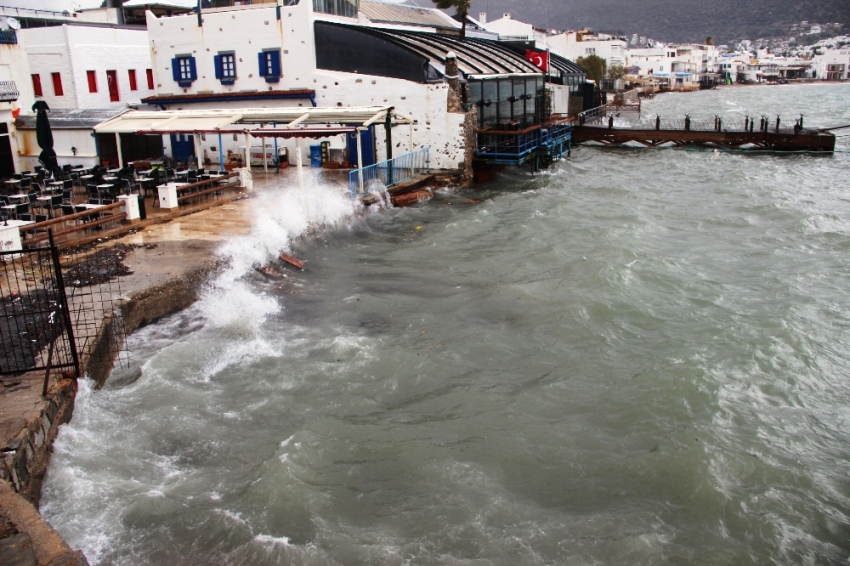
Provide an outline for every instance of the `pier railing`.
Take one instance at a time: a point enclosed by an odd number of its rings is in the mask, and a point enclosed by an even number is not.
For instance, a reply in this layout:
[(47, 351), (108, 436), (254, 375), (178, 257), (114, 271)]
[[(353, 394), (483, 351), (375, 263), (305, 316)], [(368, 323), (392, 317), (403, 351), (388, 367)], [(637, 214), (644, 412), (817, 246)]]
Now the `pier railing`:
[(378, 163), (361, 168), (352, 170), (349, 174), (349, 190), (352, 200), (377, 190), (381, 191), (394, 185), (403, 182), (429, 170), (429, 148), (424, 147)]
[(476, 130), (477, 145), (476, 150), (476, 157), (492, 164), (520, 165), (532, 159), (543, 158), (549, 160), (554, 160), (569, 152), (572, 128), (572, 120), (555, 115), (553, 120), (522, 129), (495, 129), (487, 128)]
[(579, 126), (625, 130), (665, 130), (709, 132), (736, 131), (740, 132), (801, 133), (803, 129), (801, 119), (790, 122), (777, 121), (766, 116), (747, 116), (743, 118), (737, 116), (733, 119), (727, 119), (719, 115), (709, 118), (692, 118), (688, 115), (674, 118), (665, 118), (658, 115), (651, 117), (642, 117), (629, 112), (621, 112), (609, 106), (601, 106), (579, 113), (577, 120)]

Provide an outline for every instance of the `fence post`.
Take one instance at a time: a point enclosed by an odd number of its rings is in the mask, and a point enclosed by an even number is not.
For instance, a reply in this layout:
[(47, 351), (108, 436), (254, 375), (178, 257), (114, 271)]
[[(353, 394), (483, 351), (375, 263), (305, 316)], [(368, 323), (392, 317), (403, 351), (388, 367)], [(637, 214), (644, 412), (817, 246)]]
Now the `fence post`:
[(75, 370), (76, 376), (80, 376), (80, 365), (67, 298), (61, 267), (58, 249), (55, 245), (52, 228), (48, 228), (48, 237), (55, 274), (55, 280), (57, 288), (57, 294), (65, 325), (70, 347)]

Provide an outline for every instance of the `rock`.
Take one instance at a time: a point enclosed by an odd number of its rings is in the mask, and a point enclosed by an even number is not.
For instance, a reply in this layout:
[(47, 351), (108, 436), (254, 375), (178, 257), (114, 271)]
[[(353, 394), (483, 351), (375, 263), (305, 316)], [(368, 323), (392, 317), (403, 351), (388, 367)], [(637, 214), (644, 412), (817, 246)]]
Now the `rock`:
[(33, 551), (31, 539), (28, 535), (23, 533), (6, 538), (0, 540), (0, 564), (7, 566), (37, 566), (37, 561)]
[(73, 551), (60, 556), (51, 561), (47, 566), (90, 566), (86, 558), (81, 551)]

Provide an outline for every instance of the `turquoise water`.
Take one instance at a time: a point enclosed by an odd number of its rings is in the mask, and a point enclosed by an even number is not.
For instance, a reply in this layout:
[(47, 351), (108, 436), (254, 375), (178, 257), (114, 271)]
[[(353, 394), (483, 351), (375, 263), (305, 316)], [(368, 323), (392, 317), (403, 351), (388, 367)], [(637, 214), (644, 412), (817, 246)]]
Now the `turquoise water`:
[[(814, 564), (844, 562), (850, 554), (848, 482), (850, 361), (850, 221), (849, 148), (845, 137), (834, 156), (790, 155), (581, 147), (540, 175), (511, 170), (493, 184), (464, 191), (441, 190), (429, 204), (403, 209), (358, 212), (333, 188), (313, 187), (305, 201), (289, 189), (257, 198), (255, 232), (222, 247), (233, 263), (193, 308), (137, 332), (130, 341), (133, 369), (117, 371), (101, 392), (83, 385), (72, 422), (61, 430), (43, 493), (42, 513), (73, 547), (83, 549), (93, 564)], [(737, 117), (805, 113), (807, 126), (850, 124), (850, 84), (739, 88), (659, 97), (643, 106), (647, 114)], [(256, 274), (250, 267), (288, 244), (309, 266), (277, 280)]]

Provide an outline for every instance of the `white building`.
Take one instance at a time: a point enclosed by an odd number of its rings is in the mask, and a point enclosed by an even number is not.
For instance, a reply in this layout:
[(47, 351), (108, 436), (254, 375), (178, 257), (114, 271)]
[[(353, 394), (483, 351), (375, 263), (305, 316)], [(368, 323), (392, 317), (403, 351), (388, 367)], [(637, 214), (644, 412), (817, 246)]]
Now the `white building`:
[(814, 53), (812, 63), (817, 78), (823, 80), (850, 80), (850, 36), (842, 36), (826, 40), (822, 40), (813, 46)]
[[(117, 139), (113, 137), (95, 137), (91, 128), (104, 119), (114, 116), (141, 102), (141, 98), (154, 93), (153, 71), (150, 56), (146, 29), (72, 22), (54, 26), (23, 29), (19, 33), (26, 45), (30, 76), (30, 85), (35, 99), (44, 100), (50, 109), (49, 117), (54, 131), (55, 150), (60, 165), (100, 165), (103, 161), (114, 162), (117, 158)], [(27, 169), (36, 165), (41, 150), (35, 141), (34, 114), (21, 116), (21, 125), (18, 135), (21, 163)], [(144, 138), (130, 137), (121, 140), (126, 155), (139, 159), (162, 156), (162, 146), (157, 135)]]
[[(455, 169), (469, 166), (473, 150), (475, 119), (492, 115), (500, 122), (533, 120), (541, 103), (543, 72), (527, 59), (524, 51), (493, 41), (473, 49), (458, 39), (459, 23), (450, 34), (437, 29), (446, 18), (432, 10), (401, 6), (356, 8), (356, 3), (345, 0), (294, 0), (281, 5), (261, 4), (203, 10), (200, 25), (196, 14), (161, 17), (146, 13), (156, 94), (142, 100), (154, 108), (188, 110), (293, 107), (353, 107), (393, 105), (396, 112), (414, 118), (412, 135), (393, 134), (393, 156), (421, 147), (430, 147), (430, 166), (436, 169)], [(204, 163), (216, 164), (221, 153), (243, 153), (244, 139), (234, 135), (221, 138), (206, 131), (194, 136), (176, 133), (165, 138), (166, 151), (181, 159), (195, 154)], [(453, 97), (446, 71), (447, 60), (456, 54), (460, 80), (486, 83), (475, 101)], [(362, 165), (387, 157), (382, 130), (375, 131)], [(348, 149), (350, 162), (355, 162), (351, 136), (328, 137), (331, 148)], [(567, 82), (568, 67), (559, 60), (552, 70), (553, 81)], [(552, 90), (570, 92), (571, 84), (554, 84)], [(295, 141), (280, 141), (292, 156)]]
[(22, 109), (29, 109), (34, 99), (31, 85), (29, 68), (25, 48), (21, 43), (21, 39), (14, 29), (0, 30), (0, 177), (8, 177), (25, 169), (18, 158), (19, 149), (16, 134), (15, 122)]
[(540, 29), (528, 24), (512, 18), (510, 13), (504, 13), (501, 18), (486, 23), (485, 28), (498, 34), (501, 40), (507, 40), (533, 41), (538, 43), (538, 47), (545, 48), (547, 35), (546, 30)]
[(626, 54), (627, 44), (625, 40), (608, 36), (604, 38), (585, 31), (568, 31), (560, 34), (549, 36), (546, 41), (551, 51), (557, 53), (566, 58), (574, 61), (580, 57), (595, 55), (605, 60), (608, 67), (615, 65), (625, 66), (627, 62)]

